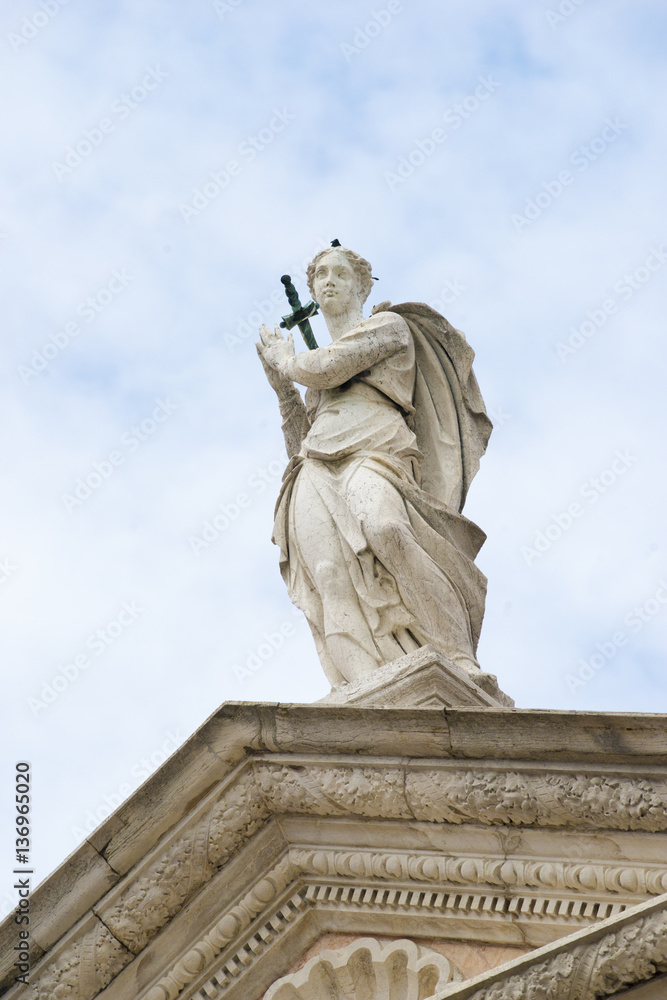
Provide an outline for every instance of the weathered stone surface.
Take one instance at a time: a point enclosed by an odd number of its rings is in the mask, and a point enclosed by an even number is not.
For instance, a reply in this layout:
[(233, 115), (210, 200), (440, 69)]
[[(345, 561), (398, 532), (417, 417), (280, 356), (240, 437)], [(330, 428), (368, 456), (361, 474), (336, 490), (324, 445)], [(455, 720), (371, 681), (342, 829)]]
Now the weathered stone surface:
[[(463, 334), (425, 303), (381, 304), (365, 319), (362, 308), (372, 286), (370, 263), (341, 245), (318, 253), (308, 268), (309, 287), (327, 323), (332, 343), (296, 355), (293, 339), (262, 326), (257, 347), (268, 380), (278, 397), (290, 462), (277, 504), (273, 539), (280, 548), (280, 568), (291, 598), (307, 617), (323, 669), (333, 688), (344, 696), (349, 686), (374, 680), (379, 668), (430, 643), (472, 676), (481, 674), (475, 655), (484, 611), (486, 580), (473, 561), (485, 537), (478, 527), (461, 515), (467, 492), (486, 447), (491, 427), (472, 368), (474, 355)], [(307, 388), (304, 404), (294, 382)]]
[[(667, 850), (667, 762), (664, 718), (494, 709), (379, 709), (326, 706), (226, 705), (171, 759), (156, 780), (142, 788), (104, 824), (111, 838), (106, 848), (101, 828), (37, 891), (33, 937), (34, 989), (62, 989), (67, 1000), (92, 1000), (102, 980), (78, 973), (90, 967), (89, 956), (100, 950), (100, 968), (110, 980), (100, 995), (116, 1000), (155, 989), (164, 978), (183, 1000), (220, 978), (229, 980), (209, 994), (231, 1000), (267, 989), (266, 969), (280, 975), (324, 933), (482, 941), (500, 946), (537, 946), (664, 891)], [(95, 846), (133, 864), (118, 881)], [(11, 956), (15, 926), (10, 918), (0, 930)], [(9, 965), (1, 989), (10, 987)]]
[[(460, 971), (464, 980), (472, 978), (522, 956), (532, 949), (526, 946), (492, 945), (480, 942), (470, 942), (447, 939), (412, 937), (415, 944), (435, 951), (442, 955)], [(300, 956), (299, 960), (288, 970), (288, 974), (294, 973), (305, 966), (310, 960), (323, 952), (345, 948), (359, 939), (357, 936), (348, 934), (324, 934)], [(381, 941), (392, 940), (380, 938)]]
[(95, 909), (108, 927), (134, 953), (140, 952), (152, 938), (213, 875), (218, 867), (225, 864), (240, 845), (252, 837), (268, 819), (269, 811), (256, 787), (253, 773), (247, 770), (237, 781), (229, 784), (225, 793), (215, 800), (207, 802), (193, 823), (170, 839), (154, 860), (140, 866), (131, 880), (126, 880), (118, 890), (109, 894), (104, 904)]
[(447, 711), (451, 755), (469, 758), (494, 758), (499, 761), (523, 757), (528, 747), (530, 759), (552, 761), (580, 760), (618, 765), (661, 763), (667, 758), (667, 723), (665, 715), (581, 712), (553, 712), (538, 710), (501, 711), (497, 710), (454, 709)]
[(382, 941), (372, 938), (360, 938), (341, 949), (325, 951), (309, 960), (302, 969), (279, 980), (266, 992), (264, 1000), (320, 1000), (325, 995), (332, 1000), (369, 1000), (373, 998), (392, 1000), (425, 1000), (448, 983), (462, 980), (461, 973), (442, 955), (408, 940)]
[(620, 1000), (663, 1000), (667, 995), (667, 975), (661, 975), (655, 977), (649, 981), (631, 988), (615, 995)]
[[(94, 903), (119, 881), (120, 877), (94, 849), (88, 842), (84, 842), (51, 876), (30, 894), (30, 927), (33, 964), (60, 938), (60, 936), (88, 912)], [(16, 934), (17, 926), (11, 916), (0, 927), (0, 986), (8, 981), (15, 959), (13, 950), (17, 941)]]
[(96, 829), (89, 839), (90, 843), (102, 854), (114, 870), (123, 874), (132, 867), (154, 841), (191, 810), (232, 768), (243, 755), (242, 746), (228, 745), (229, 758), (216, 754), (200, 737), (200, 731), (195, 734), (174, 754), (107, 820)]
[(458, 667), (432, 646), (425, 646), (416, 651), (378, 668), (371, 678), (356, 684), (347, 684), (335, 689), (318, 703), (332, 705), (356, 705), (361, 707), (406, 708), (514, 707), (514, 702), (498, 688), (497, 679), (492, 675), (478, 671), (474, 675)]
[(118, 882), (120, 877), (87, 841), (55, 871), (46, 883), (39, 887), (31, 897), (31, 920), (35, 929), (33, 933), (36, 941), (45, 950), (57, 941), (62, 931), (62, 927), (70, 925), (85, 914), (95, 902)]
[(91, 915), (82, 922), (75, 937), (54, 948), (54, 953), (43, 959), (38, 976), (30, 976), (30, 985), (13, 989), (9, 995), (31, 1000), (91, 1000), (131, 961), (132, 956), (98, 919)]
[(602, 922), (595, 927), (567, 937), (463, 984), (452, 985), (437, 993), (435, 1000), (515, 1000), (520, 997), (529, 997), (533, 1000), (595, 1000), (602, 997), (617, 996), (629, 986), (649, 980), (667, 971), (667, 893), (656, 900), (636, 907)]
[(196, 951), (198, 944), (250, 889), (254, 881), (258, 881), (278, 863), (288, 846), (278, 823), (274, 821), (255, 836), (247, 850), (240, 852), (229, 861), (193, 899), (189, 904), (166, 925), (162, 932), (143, 949), (140, 958), (123, 970), (104, 992), (104, 1000), (126, 1000), (139, 995), (148, 984), (158, 982), (169, 970), (164, 956), (177, 956), (183, 953), (184, 942), (190, 942), (189, 951)]

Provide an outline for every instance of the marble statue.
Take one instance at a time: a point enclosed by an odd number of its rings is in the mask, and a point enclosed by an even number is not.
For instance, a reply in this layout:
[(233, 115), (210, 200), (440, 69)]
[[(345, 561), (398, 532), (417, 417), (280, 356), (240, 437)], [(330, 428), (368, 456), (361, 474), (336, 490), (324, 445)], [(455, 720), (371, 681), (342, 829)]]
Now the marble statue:
[[(366, 319), (362, 308), (372, 288), (372, 265), (351, 250), (337, 245), (317, 254), (307, 269), (309, 288), (324, 317), (332, 343), (296, 354), (292, 337), (262, 326), (257, 349), (269, 381), (278, 396), (289, 460), (276, 509), (273, 539), (280, 549), (280, 568), (291, 598), (308, 620), (325, 673), (334, 689), (368, 680), (377, 668), (430, 643), (473, 677), (480, 669), (475, 656), (484, 610), (486, 579), (473, 561), (486, 535), (460, 512), (492, 429), (472, 368), (474, 354), (462, 334), (425, 303), (379, 304)], [(305, 403), (295, 383), (306, 388)]]

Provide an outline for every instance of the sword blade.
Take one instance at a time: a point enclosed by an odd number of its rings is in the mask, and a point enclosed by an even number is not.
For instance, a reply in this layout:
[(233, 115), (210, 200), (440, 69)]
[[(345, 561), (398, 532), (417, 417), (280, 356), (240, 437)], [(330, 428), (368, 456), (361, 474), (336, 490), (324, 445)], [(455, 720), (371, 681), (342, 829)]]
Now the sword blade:
[(306, 320), (298, 325), (304, 341), (309, 350), (314, 350), (319, 348), (312, 331), (309, 320)]

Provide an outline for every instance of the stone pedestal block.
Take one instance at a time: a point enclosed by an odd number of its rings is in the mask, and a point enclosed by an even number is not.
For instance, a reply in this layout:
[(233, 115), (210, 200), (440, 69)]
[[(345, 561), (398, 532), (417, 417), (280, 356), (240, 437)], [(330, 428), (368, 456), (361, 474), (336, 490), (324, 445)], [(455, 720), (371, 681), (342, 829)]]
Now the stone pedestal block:
[(514, 701), (500, 690), (495, 676), (481, 671), (469, 673), (456, 665), (432, 645), (428, 645), (379, 668), (374, 678), (358, 685), (345, 685), (334, 690), (318, 703), (332, 705), (353, 705), (361, 707), (410, 708), (514, 707)]

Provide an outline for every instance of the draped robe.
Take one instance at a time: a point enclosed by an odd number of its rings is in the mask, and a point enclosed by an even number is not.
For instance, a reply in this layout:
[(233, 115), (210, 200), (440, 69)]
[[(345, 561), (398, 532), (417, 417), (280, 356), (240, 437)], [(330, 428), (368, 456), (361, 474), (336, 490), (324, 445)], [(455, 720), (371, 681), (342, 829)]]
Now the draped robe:
[(333, 687), (365, 679), (376, 668), (430, 642), (466, 670), (478, 670), (475, 654), (483, 616), (486, 580), (473, 561), (486, 535), (459, 512), (492, 429), (472, 370), (473, 353), (462, 334), (426, 304), (386, 305), (328, 346), (298, 355), (290, 361), (289, 377), (307, 387), (305, 411), (297, 390), (283, 408), (285, 434), (292, 453), (277, 504), (273, 540), (280, 548), (280, 568), (291, 598), (308, 619), (323, 667)]

